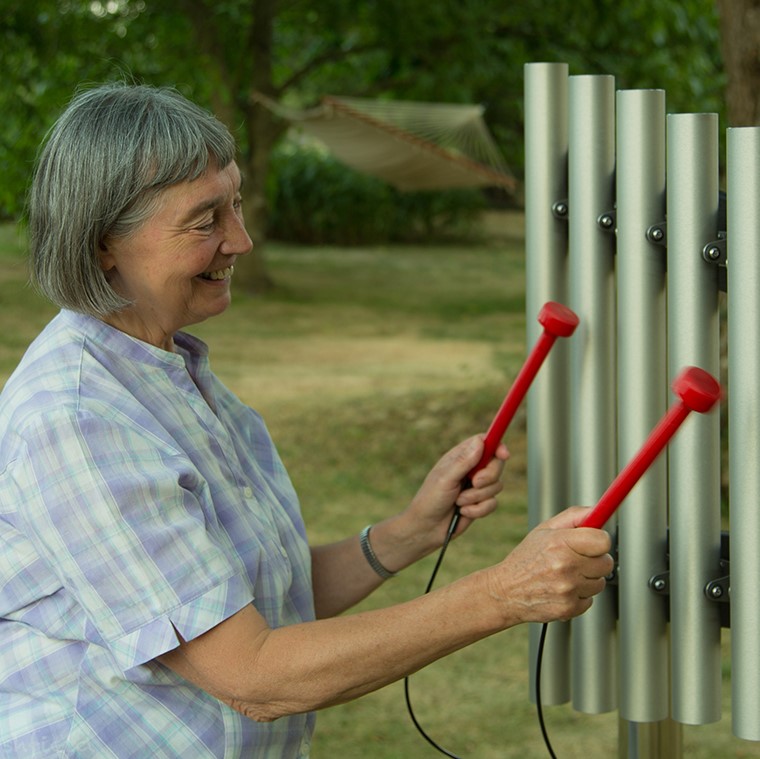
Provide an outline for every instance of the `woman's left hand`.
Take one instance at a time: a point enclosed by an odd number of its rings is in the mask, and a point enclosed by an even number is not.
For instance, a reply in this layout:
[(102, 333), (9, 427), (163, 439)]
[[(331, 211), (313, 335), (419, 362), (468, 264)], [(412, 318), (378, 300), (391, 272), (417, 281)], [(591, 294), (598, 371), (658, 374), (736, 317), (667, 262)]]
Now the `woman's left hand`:
[[(440, 548), (448, 532), (455, 507), (459, 507), (460, 516), (455, 535), (461, 534), (472, 522), (493, 512), (497, 506), (496, 497), (503, 487), (500, 478), (509, 453), (503, 444), (499, 445), (492, 460), (474, 475), (471, 489), (462, 486), (469, 473), (479, 462), (483, 452), (485, 435), (478, 435), (464, 441), (443, 455), (429, 473), (411, 503), (404, 511), (374, 524), (369, 537), (373, 551), (381, 565), (390, 572), (397, 572)], [(370, 566), (361, 550), (358, 535), (327, 546), (312, 546), (312, 566), (315, 603), (319, 617), (333, 616), (352, 606), (377, 587), (383, 581)]]
[(497, 506), (496, 497), (503, 488), (501, 477), (509, 453), (503, 442), (498, 446), (493, 459), (473, 476), (471, 488), (463, 489), (463, 483), (472, 469), (480, 460), (483, 450), (484, 435), (478, 435), (467, 439), (444, 454), (428, 474), (421, 487), (402, 517), (409, 522), (409, 528), (420, 534), (428, 534), (438, 546), (442, 544), (449, 526), (455, 506), (459, 508), (460, 518), (455, 535), (459, 535), (475, 520), (491, 514)]

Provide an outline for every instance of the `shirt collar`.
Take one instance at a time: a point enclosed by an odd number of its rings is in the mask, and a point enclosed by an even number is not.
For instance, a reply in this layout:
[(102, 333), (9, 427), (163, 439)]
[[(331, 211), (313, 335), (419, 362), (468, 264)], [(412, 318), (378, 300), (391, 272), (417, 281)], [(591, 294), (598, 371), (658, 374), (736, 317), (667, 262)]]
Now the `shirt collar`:
[(133, 337), (92, 316), (64, 309), (59, 315), (66, 325), (81, 333), (84, 337), (111, 351), (131, 360), (154, 366), (173, 367), (185, 367), (187, 362), (198, 363), (205, 363), (208, 356), (208, 347), (205, 342), (194, 336), (184, 332), (177, 332), (174, 336), (175, 346), (179, 349), (176, 353), (167, 351)]

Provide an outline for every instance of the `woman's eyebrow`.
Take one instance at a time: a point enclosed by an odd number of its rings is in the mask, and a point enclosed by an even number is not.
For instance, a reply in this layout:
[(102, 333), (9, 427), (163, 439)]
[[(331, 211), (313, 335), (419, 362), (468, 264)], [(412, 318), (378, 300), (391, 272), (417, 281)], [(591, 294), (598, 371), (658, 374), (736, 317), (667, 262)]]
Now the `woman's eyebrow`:
[[(180, 221), (180, 226), (190, 222), (194, 219), (208, 211), (218, 208), (226, 202), (227, 196), (225, 192), (218, 195), (204, 199), (187, 211), (182, 217)], [(241, 174), (239, 184), (235, 193), (236, 197), (241, 192), (243, 185), (243, 178)]]
[(180, 221), (180, 226), (190, 222), (194, 219), (208, 211), (216, 208), (223, 204), (225, 200), (225, 196), (220, 195), (210, 198), (204, 199), (187, 211), (182, 217)]

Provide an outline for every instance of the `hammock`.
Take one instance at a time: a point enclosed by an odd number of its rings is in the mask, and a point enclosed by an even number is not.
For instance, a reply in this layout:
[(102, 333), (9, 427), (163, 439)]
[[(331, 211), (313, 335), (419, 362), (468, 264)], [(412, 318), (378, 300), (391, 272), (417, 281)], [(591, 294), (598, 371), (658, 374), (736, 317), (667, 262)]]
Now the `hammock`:
[(380, 178), (402, 191), (435, 190), (453, 188), (499, 186), (515, 191), (517, 181), (511, 176), (483, 119), (483, 106), (474, 105), (420, 103), (326, 96), (318, 107), (301, 111), (285, 107), (258, 93), (255, 99), (298, 128), (323, 142), (335, 158), (358, 171)]

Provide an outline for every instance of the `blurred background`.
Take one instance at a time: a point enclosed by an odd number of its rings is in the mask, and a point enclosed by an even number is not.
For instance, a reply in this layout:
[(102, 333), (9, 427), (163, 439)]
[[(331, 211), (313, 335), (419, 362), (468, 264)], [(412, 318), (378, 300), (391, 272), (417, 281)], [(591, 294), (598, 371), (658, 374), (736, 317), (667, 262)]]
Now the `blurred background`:
[[(501, 0), (213, 0), (1, 0), (0, 13), (0, 219), (13, 220), (19, 216), (34, 154), (45, 132), (78, 87), (115, 78), (177, 87), (186, 95), (213, 110), (234, 132), (240, 143), (240, 165), (246, 175), (246, 220), (257, 243), (271, 237), (309, 242), (361, 243), (419, 238), (466, 219), (476, 207), (519, 206), (523, 157), (523, 65), (528, 62), (556, 61), (570, 64), (570, 73), (614, 75), (617, 88), (659, 88), (667, 91), (668, 112), (716, 112), (736, 126), (755, 123), (760, 73), (757, 57), (760, 4), (754, 0), (687, 0), (665, 3), (655, 0), (536, 0), (530, 3), (505, 3)], [(400, 193), (385, 181), (363, 176), (336, 160), (323, 143), (304, 140), (296, 116), (320, 105), (327, 95), (382, 101), (476, 105), (515, 184), (468, 193), (445, 186), (424, 192)], [(238, 274), (238, 284), (258, 293), (273, 285), (263, 245)]]

